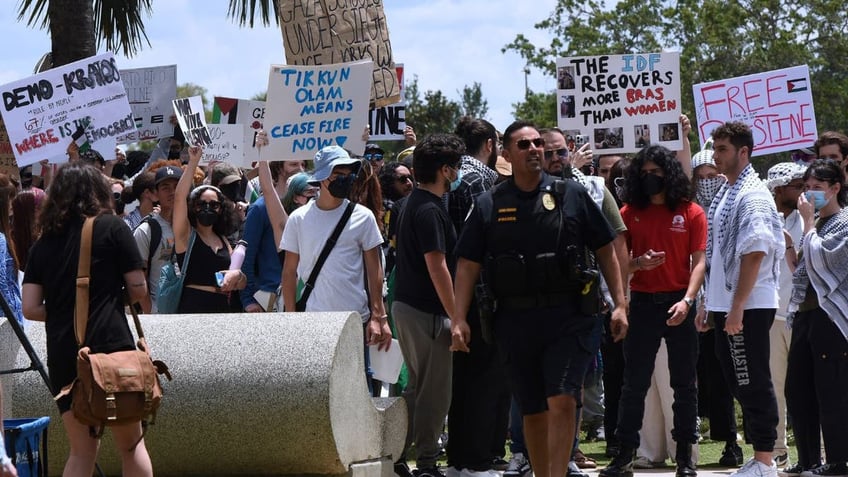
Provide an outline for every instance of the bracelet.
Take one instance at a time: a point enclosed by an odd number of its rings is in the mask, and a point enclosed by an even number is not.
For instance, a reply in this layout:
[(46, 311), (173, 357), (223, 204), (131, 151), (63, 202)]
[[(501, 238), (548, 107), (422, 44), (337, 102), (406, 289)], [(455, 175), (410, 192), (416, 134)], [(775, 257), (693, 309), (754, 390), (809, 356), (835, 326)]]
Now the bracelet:
[(794, 245), (792, 244), (790, 244), (786, 246), (786, 250), (794, 249)]
[(383, 315), (372, 315), (372, 318), (376, 318), (375, 317), (381, 322), (386, 322), (388, 317), (387, 313)]

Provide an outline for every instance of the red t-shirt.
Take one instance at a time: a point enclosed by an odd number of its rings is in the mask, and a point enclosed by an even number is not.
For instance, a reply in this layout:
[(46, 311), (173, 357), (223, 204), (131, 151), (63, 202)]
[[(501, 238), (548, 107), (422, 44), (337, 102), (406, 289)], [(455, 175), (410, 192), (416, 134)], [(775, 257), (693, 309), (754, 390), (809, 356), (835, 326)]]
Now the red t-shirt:
[(688, 288), (691, 271), (690, 255), (694, 252), (706, 250), (707, 228), (706, 216), (701, 206), (691, 202), (682, 202), (673, 213), (666, 205), (650, 205), (646, 208), (638, 209), (626, 204), (621, 210), (622, 219), (627, 227), (628, 243), (634, 257), (641, 255), (651, 249), (657, 252), (666, 252), (666, 262), (652, 270), (639, 270), (633, 274), (630, 283), (630, 290), (640, 292), (672, 292)]

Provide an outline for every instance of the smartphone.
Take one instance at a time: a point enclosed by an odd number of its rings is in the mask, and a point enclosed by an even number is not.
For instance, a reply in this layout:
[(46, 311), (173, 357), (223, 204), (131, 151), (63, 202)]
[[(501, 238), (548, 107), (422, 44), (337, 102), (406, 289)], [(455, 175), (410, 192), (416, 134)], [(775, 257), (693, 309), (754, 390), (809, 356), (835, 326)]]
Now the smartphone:
[(219, 271), (215, 273), (215, 276), (218, 288), (223, 287), (225, 274), (226, 273)]

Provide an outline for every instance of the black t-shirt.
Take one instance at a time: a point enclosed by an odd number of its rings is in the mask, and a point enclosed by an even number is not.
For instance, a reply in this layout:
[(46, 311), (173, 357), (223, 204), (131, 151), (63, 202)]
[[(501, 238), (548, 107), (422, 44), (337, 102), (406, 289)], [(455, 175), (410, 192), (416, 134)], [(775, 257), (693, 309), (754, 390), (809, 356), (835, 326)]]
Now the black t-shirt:
[(446, 314), (434, 287), (424, 257), (426, 253), (436, 251), (445, 253), (449, 270), (453, 273), (455, 263), (452, 254), (457, 239), (454, 227), (444, 207), (442, 199), (427, 191), (415, 188), (409, 196), (399, 219), (397, 234), (396, 281), (395, 299), (426, 312), (436, 314)]
[[(121, 219), (113, 215), (104, 215), (97, 218), (94, 223), (91, 254), (89, 318), (86, 327), (85, 345), (89, 346), (93, 352), (108, 352), (133, 348), (134, 340), (128, 325), (124, 309), (123, 291), (124, 281), (123, 274), (133, 270), (144, 270), (145, 262), (141, 257), (131, 231)], [(31, 249), (23, 282), (42, 285), (46, 309), (46, 331), (48, 362), (52, 379), (56, 383), (54, 373), (58, 373), (65, 377), (76, 375), (75, 368), (77, 349), (74, 333), (74, 312), (76, 297), (76, 283), (82, 222), (69, 226), (65, 233), (41, 236)]]
[[(519, 190), (511, 178), (478, 197), (465, 224), (456, 249), (456, 256), (483, 264), (489, 249), (489, 240), (497, 230), (493, 225), (494, 209), (493, 192), (498, 191), (516, 196), (521, 204), (526, 204), (529, 209), (539, 200), (539, 194), (554, 182), (553, 178), (545, 174), (536, 190), (529, 192)], [(594, 202), (583, 186), (567, 179), (564, 183), (565, 190), (563, 200), (563, 217), (569, 224), (573, 224), (578, 232), (576, 236), (578, 249), (585, 247), (591, 250), (596, 250), (608, 244), (615, 238), (615, 234), (601, 211)], [(523, 251), (531, 241), (532, 237), (521, 237), (512, 248)], [(543, 233), (557, 234), (557, 230), (550, 230)], [(559, 207), (558, 200), (555, 206)], [(530, 228), (525, 229), (530, 233)]]

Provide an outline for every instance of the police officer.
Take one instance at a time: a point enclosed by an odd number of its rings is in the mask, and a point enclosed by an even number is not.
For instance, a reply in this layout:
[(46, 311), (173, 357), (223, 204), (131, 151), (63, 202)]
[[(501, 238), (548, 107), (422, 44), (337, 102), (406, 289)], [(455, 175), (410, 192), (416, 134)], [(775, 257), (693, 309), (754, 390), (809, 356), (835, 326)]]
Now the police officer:
[(504, 158), (511, 163), (514, 176), (478, 197), (468, 217), (457, 247), (458, 262), (455, 282), (456, 308), (452, 325), (452, 350), (468, 352), (470, 333), (465, 317), (474, 293), (474, 286), (481, 272), (497, 303), (494, 318), (495, 336), (501, 349), (509, 353), (507, 362), (510, 385), (522, 411), (526, 442), (536, 477), (565, 476), (575, 431), (576, 408), (586, 368), (593, 358), (588, 345), (599, 303), (597, 271), (588, 268), (587, 250), (594, 251), (615, 303), (612, 325), (615, 340), (622, 339), (628, 327), (618, 262), (612, 244), (615, 234), (584, 188), (576, 182), (556, 180), (543, 172), (544, 141), (532, 123), (517, 120), (504, 133)]

